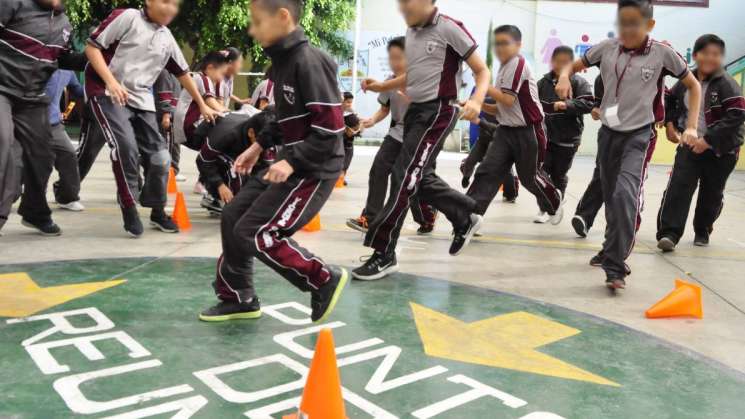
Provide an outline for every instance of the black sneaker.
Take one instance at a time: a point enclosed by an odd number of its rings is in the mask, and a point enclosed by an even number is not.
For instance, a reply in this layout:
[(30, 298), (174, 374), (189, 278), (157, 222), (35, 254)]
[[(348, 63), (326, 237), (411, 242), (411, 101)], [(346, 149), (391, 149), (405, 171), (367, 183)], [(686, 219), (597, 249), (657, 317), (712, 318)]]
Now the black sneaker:
[(574, 230), (577, 235), (582, 238), (586, 238), (588, 234), (588, 228), (586, 223), (584, 219), (579, 215), (575, 215), (572, 219), (571, 223)]
[(624, 289), (626, 288), (626, 283), (625, 279), (621, 278), (608, 277), (606, 281), (606, 287), (613, 291)]
[(673, 252), (674, 251), (676, 247), (676, 243), (671, 239), (667, 237), (662, 237), (658, 242), (658, 243), (657, 247), (665, 253)]
[(37, 230), (41, 235), (49, 237), (60, 236), (62, 232), (59, 226), (58, 226), (51, 220), (44, 222), (32, 222), (22, 218), (22, 224), (23, 226)]
[(602, 267), (603, 263), (605, 257), (602, 251), (596, 255), (591, 258), (589, 264), (594, 267)]
[(371, 281), (383, 278), (398, 271), (399, 269), (395, 252), (389, 255), (384, 254), (376, 251), (365, 263), (364, 265), (352, 271), (352, 275), (354, 279), (364, 281)]
[(350, 228), (359, 232), (366, 234), (368, 230), (369, 224), (368, 226), (368, 221), (366, 216), (363, 215), (358, 218), (351, 218), (346, 221), (346, 225)]
[(513, 204), (517, 203), (516, 202), (517, 197), (503, 197), (503, 202)]
[(199, 315), (199, 320), (207, 322), (222, 322), (231, 320), (250, 319), (258, 319), (262, 314), (260, 307), (260, 300), (255, 296), (251, 301), (242, 303), (221, 301), (216, 305), (205, 310)]
[(208, 195), (203, 197), (201, 201), (200, 206), (208, 211), (210, 215), (217, 216), (221, 215), (223, 210), (223, 206), (221, 201), (215, 199)]
[(434, 225), (422, 225), (417, 229), (417, 234), (421, 236), (428, 236), (432, 234), (434, 230)]
[(311, 319), (314, 323), (319, 323), (325, 321), (331, 313), (336, 305), (341, 294), (348, 281), (348, 273), (345, 268), (330, 267), (331, 276), (328, 282), (319, 289), (312, 292), (311, 303), (312, 312)]
[(170, 216), (168, 216), (162, 208), (153, 208), (151, 213), (150, 220), (150, 225), (155, 228), (165, 233), (179, 233), (179, 228), (175, 223)]
[(467, 247), (474, 236), (482, 226), (483, 218), (481, 215), (471, 213), (468, 225), (455, 231), (452, 243), (449, 251), (450, 255), (455, 256), (459, 255), (465, 247)]
[(696, 234), (694, 241), (694, 246), (701, 247), (708, 247), (710, 243), (710, 240), (708, 235), (704, 235)]
[(142, 236), (144, 232), (144, 228), (140, 219), (136, 206), (133, 206), (128, 208), (122, 208), (122, 213), (124, 224), (124, 228), (127, 233), (134, 238), (138, 238)]

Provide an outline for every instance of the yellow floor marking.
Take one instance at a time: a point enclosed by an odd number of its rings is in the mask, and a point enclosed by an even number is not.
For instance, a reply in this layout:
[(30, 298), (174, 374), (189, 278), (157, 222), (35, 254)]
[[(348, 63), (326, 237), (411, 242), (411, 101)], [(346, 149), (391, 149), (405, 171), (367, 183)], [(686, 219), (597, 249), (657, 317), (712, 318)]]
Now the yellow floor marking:
[(610, 386), (620, 385), (558, 359), (537, 351), (539, 347), (579, 334), (581, 331), (547, 319), (525, 312), (515, 312), (470, 323), (466, 323), (436, 311), (412, 302), (411, 306), (426, 355), (468, 363), (507, 369)]
[(101, 282), (93, 282), (55, 286), (44, 288), (39, 287), (28, 274), (21, 272), (0, 275), (0, 317), (26, 317), (55, 306), (93, 293), (126, 282), (126, 280), (113, 280)]

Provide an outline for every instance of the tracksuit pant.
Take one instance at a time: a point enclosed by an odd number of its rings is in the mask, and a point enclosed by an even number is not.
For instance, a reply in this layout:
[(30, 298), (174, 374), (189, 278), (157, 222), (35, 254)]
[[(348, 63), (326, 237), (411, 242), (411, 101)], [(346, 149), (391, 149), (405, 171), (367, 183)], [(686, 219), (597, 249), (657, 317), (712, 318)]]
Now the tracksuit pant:
[(351, 165), (354, 155), (354, 145), (352, 144), (347, 144), (345, 140), (344, 149), (344, 154), (345, 152), (344, 161), (343, 171), (346, 173)]
[(676, 158), (669, 182), (663, 197), (657, 223), (657, 240), (666, 237), (678, 244), (684, 233), (693, 195), (698, 186), (698, 197), (693, 224), (696, 235), (707, 237), (713, 232), (713, 225), (720, 215), (723, 208), (724, 191), (728, 179), (738, 161), (738, 154), (727, 154), (720, 157), (716, 156), (711, 149), (701, 154), (696, 154), (684, 146), (678, 146)]
[(330, 272), (326, 264), (292, 239), (293, 234), (307, 224), (321, 209), (333, 191), (337, 179), (322, 180), (311, 178), (303, 178), (294, 174), (283, 184), (268, 184), (263, 181), (264, 172), (251, 177), (231, 202), (224, 207), (221, 220), (222, 244), (223, 253), (218, 261), (214, 288), (219, 299), (226, 301), (248, 302), (256, 295), (253, 282), (253, 258), (257, 258), (302, 291), (308, 292), (319, 288), (330, 280)]
[(78, 170), (81, 182), (86, 178), (99, 154), (101, 150), (106, 144), (106, 140), (101, 130), (95, 128), (96, 122), (91, 114), (93, 109), (89, 104), (85, 109), (83, 117), (81, 121), (81, 129), (77, 152)]
[[(486, 139), (482, 141), (477, 140), (472, 146), (467, 158), (462, 161), (461, 166), (461, 170), (464, 180), (464, 188), (469, 183), (478, 164), (482, 162), (488, 149), (489, 145), (493, 140)], [(510, 200), (514, 200), (518, 197), (519, 191), (519, 182), (514, 173), (514, 169), (511, 168), (509, 173), (505, 177), (502, 185), (494, 185), (498, 189), (503, 188), (503, 198)]]
[(484, 159), (476, 170), (474, 181), (467, 194), (476, 201), (476, 212), (484, 215), (499, 190), (494, 186), (503, 184), (514, 163), (521, 184), (536, 196), (541, 211), (554, 215), (561, 206), (561, 197), (559, 192), (542, 169), (546, 150), (546, 141), (541, 124), (527, 127), (513, 127), (499, 126), (495, 139), (491, 143)]
[[(21, 182), (24, 185), (18, 212), (24, 219), (34, 223), (43, 223), (51, 220), (51, 212), (46, 199), (47, 184), (52, 171), (54, 157), (50, 144), (50, 129), (47, 103), (27, 102), (0, 95), (0, 175), (0, 227), (5, 224), (13, 204), (21, 189)], [(17, 143), (22, 150), (21, 162), (17, 161)]]
[(627, 275), (625, 261), (630, 255), (635, 243), (638, 221), (642, 207), (642, 184), (646, 172), (648, 151), (650, 147), (653, 126), (649, 125), (630, 132), (618, 132), (604, 126), (599, 131), (598, 163), (607, 223), (603, 248), (604, 259), (603, 268), (609, 278), (623, 278)]
[(67, 204), (80, 200), (79, 194), (80, 190), (80, 177), (78, 171), (78, 165), (75, 148), (72, 144), (71, 140), (66, 131), (64, 125), (60, 123), (51, 127), (51, 145), (54, 156), (54, 167), (57, 171), (60, 179), (54, 183), (53, 188), (56, 202), (62, 204)]
[[(175, 174), (179, 174), (180, 170), (180, 162), (181, 152), (180, 145), (175, 141), (173, 133), (173, 125), (167, 130), (163, 129), (161, 123), (162, 119), (162, 115), (157, 114), (158, 118), (157, 119), (160, 133), (166, 141), (171, 159), (171, 166), (174, 170)], [(171, 120), (173, 123), (173, 114)]]
[(402, 149), (392, 169), (390, 194), (382, 211), (370, 224), (365, 239), (365, 245), (387, 254), (394, 252), (406, 214), (416, 198), (431, 205), (446, 216), (457, 229), (467, 227), (476, 202), (453, 189), (443, 180), (435, 174), (434, 164), (446, 138), (452, 131), (457, 123), (458, 110), (447, 101), (439, 100), (430, 102), (411, 104), (404, 119), (404, 139)]
[(569, 182), (568, 173), (573, 164), (574, 159), (580, 144), (566, 143), (549, 142), (547, 148), (546, 159), (544, 163), (544, 170), (553, 184), (557, 188), (562, 192), (562, 196), (566, 196), (566, 190)]
[[(389, 179), (394, 165), (403, 147), (403, 143), (387, 135), (383, 141), (375, 157), (369, 174), (368, 189), (368, 194), (365, 208), (361, 214), (371, 221), (381, 212), (384, 205), (389, 184)], [(437, 210), (429, 204), (423, 203), (416, 198), (413, 199), (411, 207), (412, 215), (416, 223), (425, 226), (434, 226), (437, 215)]]
[[(91, 132), (88, 139), (98, 135), (103, 135), (111, 150), (110, 156), (117, 187), (118, 202), (123, 209), (135, 206), (139, 200), (142, 206), (152, 208), (164, 208), (167, 200), (167, 185), (170, 162), (170, 157), (165, 139), (160, 135), (155, 113), (117, 105), (108, 96), (88, 98), (93, 120), (89, 125)], [(144, 182), (141, 181), (140, 165), (144, 168)]]
[[(588, 231), (593, 225), (598, 213), (603, 205), (603, 196), (600, 178), (600, 172), (597, 159), (592, 178), (578, 204), (575, 214), (583, 219), (587, 227)], [(658, 137), (656, 128), (653, 132), (645, 161), (645, 173), (642, 182), (642, 189), (648, 176), (648, 167), (655, 150)], [(637, 221), (637, 232), (641, 225), (641, 213)], [(643, 192), (641, 197), (644, 198)]]

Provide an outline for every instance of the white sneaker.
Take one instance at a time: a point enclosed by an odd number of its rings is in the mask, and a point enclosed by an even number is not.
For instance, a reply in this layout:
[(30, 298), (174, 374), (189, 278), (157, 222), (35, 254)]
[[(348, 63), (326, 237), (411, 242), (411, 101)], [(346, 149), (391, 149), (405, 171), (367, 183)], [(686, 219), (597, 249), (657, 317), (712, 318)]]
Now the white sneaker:
[(551, 217), (548, 213), (540, 211), (534, 218), (534, 223), (539, 224), (544, 224), (550, 221)]
[(196, 182), (194, 186), (193, 193), (196, 195), (204, 195), (206, 194), (206, 190), (203, 185), (199, 182)]
[(562, 222), (564, 214), (564, 208), (562, 205), (556, 212), (553, 216), (549, 216), (550, 222), (554, 226), (558, 225)]
[(58, 203), (60, 204), (58, 204), (61, 209), (63, 209), (74, 212), (81, 212), (85, 210), (85, 208), (83, 204), (79, 201), (76, 201), (65, 204)]
[(175, 180), (180, 183), (188, 181), (187, 180), (187, 179), (184, 175), (180, 174), (178, 174), (175, 176)]

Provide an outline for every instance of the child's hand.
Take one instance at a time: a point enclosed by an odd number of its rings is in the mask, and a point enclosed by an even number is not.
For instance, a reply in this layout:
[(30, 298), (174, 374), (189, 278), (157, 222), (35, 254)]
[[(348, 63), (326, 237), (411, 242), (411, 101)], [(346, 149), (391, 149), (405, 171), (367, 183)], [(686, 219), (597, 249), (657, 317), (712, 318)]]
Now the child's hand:
[(568, 77), (560, 77), (558, 82), (556, 85), (555, 90), (560, 99), (565, 100), (571, 98), (572, 94), (572, 89), (570, 81)]
[(690, 144), (692, 151), (696, 154), (701, 154), (711, 148), (711, 147), (708, 143), (704, 138), (699, 138), (694, 141), (694, 142)]
[(666, 135), (668, 140), (672, 143), (676, 144), (680, 143), (681, 139), (680, 133), (678, 131), (672, 124), (669, 124), (666, 128)]
[(218, 112), (206, 105), (205, 105), (200, 108), (200, 111), (205, 120), (211, 123), (213, 123), (221, 116), (219, 112)]
[(363, 119), (361, 122), (362, 127), (366, 129), (372, 128), (375, 124), (375, 123), (372, 118), (367, 118), (369, 119)]
[(164, 113), (162, 118), (161, 125), (161, 126), (164, 131), (168, 131), (171, 127), (171, 117), (170, 113)]
[(381, 83), (374, 79), (370, 78), (365, 78), (367, 79), (363, 79), (361, 83), (361, 87), (363, 91), (367, 92), (368, 90), (374, 92), (380, 92), (381, 90)]
[(565, 111), (567, 110), (567, 106), (566, 102), (562, 101), (558, 101), (553, 104), (554, 111), (560, 112), (561, 111)]
[(687, 128), (684, 132), (681, 138), (681, 142), (684, 144), (692, 147), (694, 143), (698, 140), (698, 136), (697, 129), (693, 128)]
[(269, 169), (263, 179), (271, 183), (282, 183), (286, 181), (294, 172), (294, 168), (285, 160), (280, 160), (280, 161), (271, 165)]
[(593, 120), (598, 121), (601, 119), (601, 112), (599, 108), (593, 108), (591, 112), (591, 116)]
[(219, 188), (218, 187), (218, 192), (222, 201), (226, 204), (230, 203), (233, 200), (234, 196), (231, 190), (225, 184), (221, 184)]
[(259, 158), (263, 150), (261, 146), (257, 143), (254, 143), (236, 159), (233, 169), (237, 174), (244, 175), (248, 175), (251, 171), (255, 165)]
[(481, 112), (481, 104), (469, 99), (463, 106), (461, 113), (460, 119), (463, 120), (471, 121), (478, 118)]
[(114, 102), (122, 106), (126, 106), (128, 101), (128, 93), (126, 89), (117, 81), (113, 81), (111, 84), (107, 84), (106, 89), (109, 95), (113, 98)]

